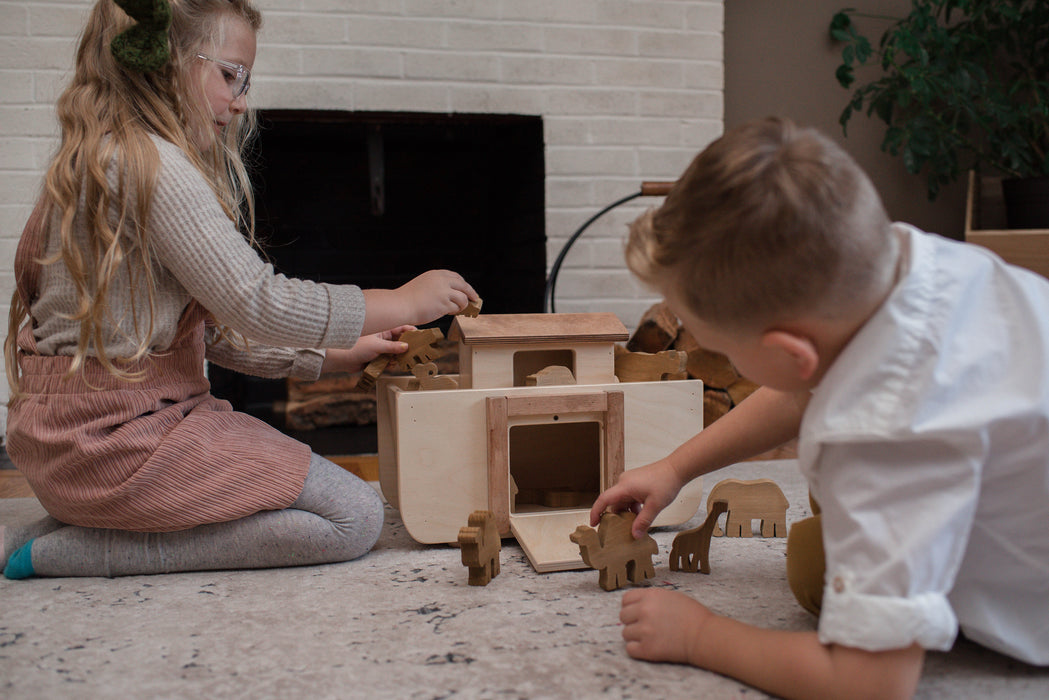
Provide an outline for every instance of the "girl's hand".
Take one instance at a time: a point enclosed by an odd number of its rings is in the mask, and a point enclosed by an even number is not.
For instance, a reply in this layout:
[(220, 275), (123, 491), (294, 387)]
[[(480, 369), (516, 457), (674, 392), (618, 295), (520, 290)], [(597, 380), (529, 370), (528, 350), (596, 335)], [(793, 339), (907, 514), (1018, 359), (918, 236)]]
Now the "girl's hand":
[(631, 589), (623, 595), (620, 620), (623, 624), (622, 636), (626, 643), (626, 651), (632, 657), (655, 662), (696, 663), (695, 644), (703, 633), (703, 627), (715, 614), (695, 600), (681, 593), (657, 588)]
[(397, 340), (405, 330), (414, 330), (415, 326), (405, 325), (394, 329), (360, 337), (353, 347), (348, 349), (330, 348), (326, 351), (325, 359), (322, 365), (321, 373), (330, 372), (348, 372), (352, 373), (362, 371), (367, 364), (380, 355), (387, 354), (396, 355), (408, 350), (408, 344)]
[(601, 514), (609, 507), (618, 512), (630, 510), (637, 514), (632, 531), (635, 538), (642, 537), (660, 512), (673, 501), (684, 484), (669, 460), (665, 458), (646, 466), (625, 471), (616, 484), (599, 495), (592, 508), (590, 515), (590, 526), (595, 526), (599, 523)]
[(458, 313), (471, 301), (479, 298), (473, 288), (457, 273), (447, 270), (431, 270), (416, 277), (396, 290), (404, 299), (409, 319), (414, 323), (419, 324), (430, 322), (445, 315)]

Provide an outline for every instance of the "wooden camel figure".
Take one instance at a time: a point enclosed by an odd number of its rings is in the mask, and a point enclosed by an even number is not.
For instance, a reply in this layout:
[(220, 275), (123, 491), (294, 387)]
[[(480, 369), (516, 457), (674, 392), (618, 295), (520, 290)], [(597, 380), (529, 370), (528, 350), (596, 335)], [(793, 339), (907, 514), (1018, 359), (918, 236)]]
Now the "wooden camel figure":
[(602, 516), (597, 530), (587, 526), (579, 526), (570, 536), (571, 541), (579, 546), (582, 559), (587, 566), (600, 570), (599, 584), (605, 591), (612, 591), (624, 585), (627, 580), (636, 583), (655, 575), (651, 557), (659, 552), (655, 539), (646, 534), (642, 539), (634, 539), (631, 530), (636, 515), (632, 512), (616, 513), (605, 512)]
[(789, 503), (776, 483), (769, 479), (759, 479), (748, 481), (733, 479), (726, 479), (716, 484), (710, 492), (707, 502), (708, 514), (716, 501), (727, 501), (728, 507), (724, 534), (717, 526), (714, 531), (714, 536), (745, 537), (752, 537), (752, 520), (761, 520), (761, 537), (787, 537), (786, 513)]
[(492, 511), (480, 510), (472, 513), (468, 518), (468, 526), (460, 528), (458, 537), (463, 565), (468, 566), (468, 584), (474, 586), (485, 586), (500, 573), (499, 555), (501, 548), (501, 540)]
[(719, 516), (728, 510), (728, 504), (724, 501), (716, 501), (711, 506), (708, 515), (703, 524), (698, 527), (680, 532), (673, 540), (668, 567), (673, 571), (681, 570), (691, 572), (710, 573), (709, 553), (711, 538)]

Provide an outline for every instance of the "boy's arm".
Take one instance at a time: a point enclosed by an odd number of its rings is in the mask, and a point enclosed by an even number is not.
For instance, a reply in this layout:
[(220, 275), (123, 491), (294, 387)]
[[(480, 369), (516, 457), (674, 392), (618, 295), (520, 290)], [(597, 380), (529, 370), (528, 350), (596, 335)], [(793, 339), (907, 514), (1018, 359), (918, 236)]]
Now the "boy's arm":
[(714, 614), (702, 604), (683, 594), (663, 589), (634, 589), (624, 594), (621, 618), (628, 653), (633, 657), (647, 660), (686, 663), (726, 675), (784, 698), (908, 698), (912, 696), (919, 680), (925, 652), (918, 644), (902, 649), (876, 652), (820, 643), (815, 632), (797, 632), (762, 629)]
[(762, 387), (730, 412), (673, 451), (670, 455), (651, 464), (626, 471), (615, 485), (600, 494), (592, 507), (590, 515), (591, 525), (596, 525), (602, 512), (610, 507), (616, 510), (630, 509), (638, 513), (633, 526), (634, 537), (641, 537), (662, 509), (674, 499), (683, 486), (694, 478), (778, 446), (797, 435), (809, 394), (789, 394)]
[(697, 477), (777, 447), (798, 435), (802, 417), (810, 396), (809, 392), (789, 393), (761, 387), (729, 412), (679, 447), (668, 457), (684, 484)]
[(912, 698), (919, 680), (924, 658), (924, 651), (918, 644), (902, 649), (874, 652), (838, 645), (820, 644), (816, 632), (795, 632), (757, 628), (726, 617), (712, 616), (695, 648), (693, 664), (735, 678), (782, 698), (843, 698), (851, 700), (866, 698)]

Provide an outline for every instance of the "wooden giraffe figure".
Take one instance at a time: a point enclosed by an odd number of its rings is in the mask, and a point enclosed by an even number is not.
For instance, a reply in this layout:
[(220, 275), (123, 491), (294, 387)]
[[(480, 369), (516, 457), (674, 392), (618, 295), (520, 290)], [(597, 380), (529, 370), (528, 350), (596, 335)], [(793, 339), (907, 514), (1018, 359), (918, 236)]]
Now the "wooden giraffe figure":
[(469, 568), (468, 584), (474, 586), (485, 586), (500, 573), (499, 555), (501, 548), (501, 539), (495, 523), (495, 517), (491, 511), (479, 510), (472, 513), (468, 519), (468, 526), (460, 528), (458, 539), (461, 549), (462, 563)]
[(606, 591), (614, 590), (625, 584), (626, 580), (636, 583), (655, 575), (651, 557), (659, 552), (655, 539), (646, 534), (642, 539), (634, 539), (631, 530), (636, 515), (632, 512), (614, 513), (607, 512), (602, 515), (597, 531), (587, 526), (579, 526), (570, 536), (571, 541), (579, 546), (582, 559), (587, 566), (600, 570), (599, 585)]
[(709, 550), (712, 535), (720, 515), (728, 510), (728, 504), (724, 501), (717, 501), (709, 505), (710, 509), (707, 517), (702, 525), (696, 528), (680, 532), (673, 540), (669, 563), (669, 568), (673, 571), (682, 570), (692, 572), (710, 573), (709, 556)]

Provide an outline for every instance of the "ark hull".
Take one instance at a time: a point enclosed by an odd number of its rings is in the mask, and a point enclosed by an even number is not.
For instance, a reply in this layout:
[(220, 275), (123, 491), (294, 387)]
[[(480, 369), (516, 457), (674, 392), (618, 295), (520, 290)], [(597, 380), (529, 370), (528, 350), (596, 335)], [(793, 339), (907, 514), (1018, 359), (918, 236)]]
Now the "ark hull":
[[(420, 543), (453, 543), (474, 510), (490, 510), (502, 517), (501, 535), (515, 535), (538, 572), (586, 567), (568, 537), (578, 524), (588, 524), (588, 510), (599, 492), (616, 481), (620, 471), (645, 465), (665, 456), (702, 428), (703, 388), (698, 380), (420, 391), (407, 391), (408, 378), (382, 377), (377, 385), (380, 483), (386, 499), (398, 510), (409, 534)], [(701, 506), (702, 484), (697, 478), (657, 517), (656, 526), (680, 524), (691, 518)]]

